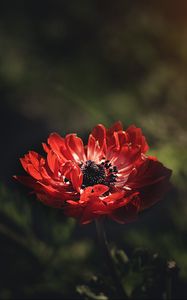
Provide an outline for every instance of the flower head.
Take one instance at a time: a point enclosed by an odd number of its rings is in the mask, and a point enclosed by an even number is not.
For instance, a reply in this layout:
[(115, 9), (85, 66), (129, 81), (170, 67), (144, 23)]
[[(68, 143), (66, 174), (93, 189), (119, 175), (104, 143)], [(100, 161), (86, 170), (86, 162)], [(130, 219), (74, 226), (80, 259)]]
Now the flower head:
[(63, 208), (66, 214), (79, 219), (82, 224), (89, 223), (94, 219), (103, 216), (107, 216), (118, 222), (125, 223), (135, 218), (139, 212), (151, 206), (160, 200), (169, 187), (169, 179), (171, 175), (171, 171), (163, 166), (155, 157), (151, 157), (146, 154), (148, 147), (146, 140), (142, 133), (141, 129), (132, 125), (125, 132), (120, 122), (116, 122), (111, 128), (107, 129), (101, 124), (97, 125), (93, 130), (89, 136), (87, 145), (85, 146), (80, 138), (75, 134), (68, 134), (64, 138), (56, 133), (52, 133), (49, 137), (47, 143), (43, 143), (43, 148), (46, 153), (45, 157), (33, 151), (28, 151), (30, 152), (20, 159), (23, 167), (30, 176), (15, 176), (18, 180), (32, 189), (40, 201), (50, 206), (58, 208)]

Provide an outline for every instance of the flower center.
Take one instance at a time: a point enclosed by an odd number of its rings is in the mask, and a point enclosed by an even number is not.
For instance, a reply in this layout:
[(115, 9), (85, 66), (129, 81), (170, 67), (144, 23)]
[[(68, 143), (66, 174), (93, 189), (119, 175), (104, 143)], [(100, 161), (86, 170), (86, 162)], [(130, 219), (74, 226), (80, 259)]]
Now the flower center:
[(116, 181), (116, 178), (117, 168), (115, 167), (112, 168), (108, 161), (104, 162), (100, 164), (96, 164), (96, 163), (90, 160), (89, 160), (81, 166), (81, 168), (83, 175), (83, 182), (82, 187), (92, 186), (96, 184), (101, 184), (108, 185), (108, 186)]
[(101, 184), (105, 182), (105, 171), (103, 166), (101, 165), (97, 165), (97, 164), (90, 160), (88, 160), (84, 165), (83, 164), (81, 168), (83, 175), (83, 187), (92, 186), (99, 183)]

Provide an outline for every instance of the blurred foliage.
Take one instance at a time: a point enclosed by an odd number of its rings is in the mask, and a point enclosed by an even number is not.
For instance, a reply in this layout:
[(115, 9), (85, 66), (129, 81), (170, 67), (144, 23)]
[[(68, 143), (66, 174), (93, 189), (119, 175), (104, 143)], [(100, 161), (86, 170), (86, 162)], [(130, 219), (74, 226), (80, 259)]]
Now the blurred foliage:
[[(93, 243), (95, 236), (95, 231), (93, 234), (91, 225), (81, 227), (75, 228), (76, 223), (71, 219), (64, 218), (62, 212), (46, 207), (41, 204), (34, 201), (30, 195), (30, 202), (21, 195), (9, 192), (2, 185), (0, 191), (1, 196), (0, 201), (0, 240), (1, 244), (0, 257), (1, 268), (0, 273), (1, 278), (0, 289), (0, 295), (1, 299), (51, 299), (51, 297), (55, 299), (93, 299), (100, 300), (121, 299), (115, 286), (106, 262), (101, 259), (101, 250), (97, 243)], [(112, 246), (111, 253), (119, 279), (124, 289), (124, 299), (148, 299), (151, 297), (155, 299), (170, 299), (168, 295), (172, 293), (172, 299), (181, 299), (185, 290), (185, 282), (183, 277), (178, 277), (178, 268), (174, 260), (169, 260), (147, 250), (139, 248), (127, 255), (122, 249)], [(129, 239), (126, 245), (133, 239), (131, 235)], [(90, 230), (85, 233), (83, 227)], [(142, 242), (146, 247), (146, 240)], [(88, 238), (88, 232), (92, 235)], [(85, 281), (88, 284), (80, 284)]]
[(124, 297), (120, 298), (117, 289), (116, 290), (112, 281), (111, 283), (110, 273), (106, 273), (104, 277), (100, 275), (91, 277), (87, 285), (81, 285), (77, 287), (78, 293), (84, 296), (85, 299), (107, 300), (112, 299), (174, 299), (177, 296), (179, 300), (180, 294), (176, 295), (177, 291), (178, 284), (178, 268), (174, 261), (165, 261), (156, 253), (152, 254), (148, 251), (144, 249), (136, 249), (129, 259), (122, 249), (111, 248), (113, 259), (115, 263), (116, 269), (124, 291)]
[(45, 298), (50, 299), (54, 297), (58, 299), (74, 297), (75, 291), (74, 287), (76, 280), (83, 279), (88, 271), (86, 267), (80, 275), (80, 269), (83, 264), (88, 264), (92, 246), (92, 242), (88, 239), (81, 240), (73, 237), (73, 232), (75, 224), (72, 219), (64, 220), (62, 214), (44, 207), (39, 202), (32, 206), (23, 196), (8, 192), (5, 188), (1, 186), (0, 211), (1, 220), (0, 223), (0, 237), (1, 247), (0, 262), (1, 266), (0, 299), (16, 299), (14, 298), (32, 299)]
[[(132, 257), (134, 247), (147, 247), (152, 253), (159, 252), (164, 261), (175, 259), (180, 268), (180, 297), (185, 299), (187, 294), (184, 283), (187, 279), (187, 204), (186, 200), (187, 156), (186, 114), (187, 108), (187, 45), (186, 38), (187, 2), (182, 0), (178, 2), (173, 0), (157, 1), (97, 1), (88, 0), (50, 1), (41, 0), (36, 3), (32, 1), (11, 1), (2, 1), (0, 13), (0, 77), (1, 115), (0, 121), (2, 146), (0, 150), (1, 162), (0, 179), (2, 183), (0, 194), (0, 211), (1, 269), (0, 298), (4, 299), (19, 298), (68, 298), (79, 297), (75, 290), (75, 285), (84, 281), (91, 271), (99, 270), (97, 248), (95, 244), (95, 233), (93, 225), (80, 227), (74, 222), (63, 217), (62, 213), (42, 206), (30, 196), (17, 195), (10, 176), (19, 172), (18, 158), (30, 149), (37, 149), (51, 131), (57, 131), (62, 134), (75, 131), (84, 138), (95, 123), (103, 123), (108, 126), (120, 118), (126, 127), (133, 123), (142, 128), (149, 142), (151, 155), (155, 155), (166, 165), (173, 170), (173, 188), (164, 201), (145, 213), (133, 224), (123, 226), (109, 222), (107, 228), (112, 240), (127, 251), (128, 257)], [(98, 289), (97, 299), (104, 299), (105, 295)], [(83, 293), (92, 293), (87, 286)]]

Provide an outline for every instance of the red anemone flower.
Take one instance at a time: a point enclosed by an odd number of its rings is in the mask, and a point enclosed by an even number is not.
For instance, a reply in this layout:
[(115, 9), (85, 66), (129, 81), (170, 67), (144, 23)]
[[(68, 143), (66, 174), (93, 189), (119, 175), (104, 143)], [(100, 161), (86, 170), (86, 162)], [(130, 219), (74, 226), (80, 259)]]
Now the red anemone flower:
[(40, 201), (50, 206), (58, 208), (63, 208), (65, 213), (69, 216), (78, 218), (82, 224), (90, 223), (93, 219), (103, 216), (107, 216), (116, 221), (122, 223), (128, 222), (136, 217), (139, 212), (151, 206), (160, 200), (169, 187), (169, 179), (171, 175), (171, 170), (167, 169), (154, 157), (147, 156), (146, 154), (148, 147), (146, 140), (142, 133), (141, 129), (132, 125), (125, 132), (120, 122), (116, 122), (111, 128), (107, 129), (101, 124), (97, 125), (89, 135), (88, 144), (85, 146), (80, 138), (75, 134), (68, 134), (63, 138), (55, 132), (51, 134), (48, 139), (47, 144), (43, 143), (43, 147), (47, 157), (42, 156), (34, 151), (30, 151), (24, 157), (20, 159), (23, 167), (30, 176), (15, 176), (18, 180), (32, 189)]

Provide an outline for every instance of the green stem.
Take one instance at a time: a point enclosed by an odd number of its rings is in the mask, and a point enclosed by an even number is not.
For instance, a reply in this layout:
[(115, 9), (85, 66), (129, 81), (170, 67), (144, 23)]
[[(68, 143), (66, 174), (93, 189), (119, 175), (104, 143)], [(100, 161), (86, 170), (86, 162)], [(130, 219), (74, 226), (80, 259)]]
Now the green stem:
[(127, 299), (124, 289), (122, 285), (121, 280), (116, 269), (113, 258), (112, 257), (109, 245), (104, 228), (102, 221), (98, 219), (96, 219), (95, 223), (99, 241), (100, 245), (102, 249), (104, 258), (108, 267), (110, 271), (110, 274), (111, 276), (117, 291), (118, 291), (118, 299)]
[(171, 297), (172, 293), (171, 291), (172, 287), (172, 280), (171, 275), (168, 275), (167, 279), (166, 292), (166, 298), (167, 300), (171, 300), (172, 299), (172, 295)]

